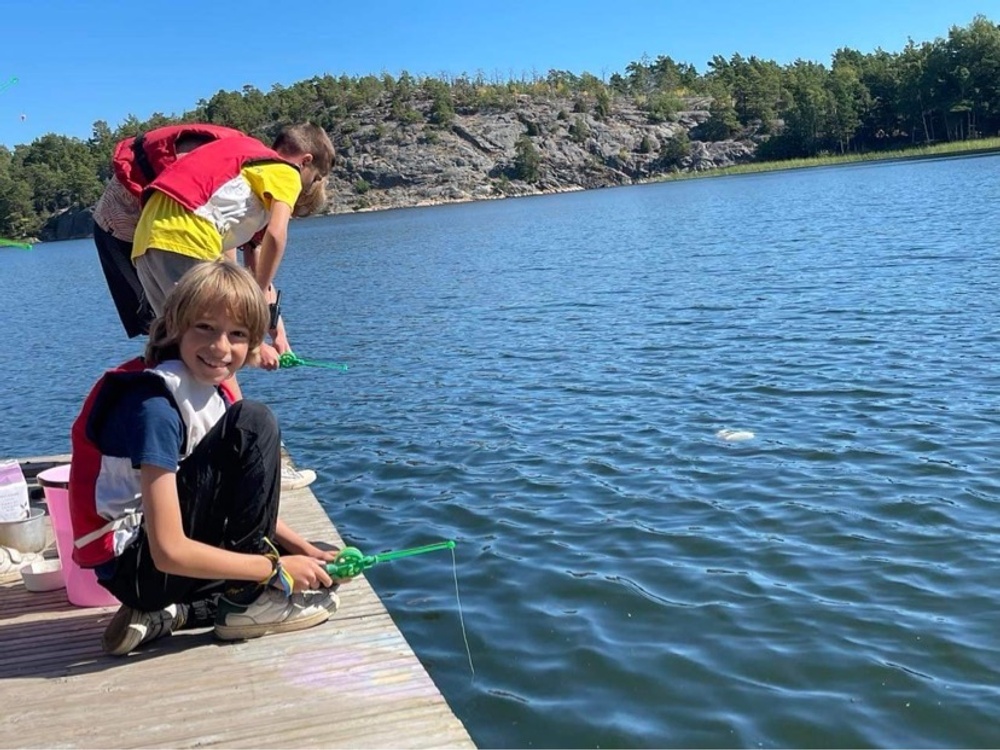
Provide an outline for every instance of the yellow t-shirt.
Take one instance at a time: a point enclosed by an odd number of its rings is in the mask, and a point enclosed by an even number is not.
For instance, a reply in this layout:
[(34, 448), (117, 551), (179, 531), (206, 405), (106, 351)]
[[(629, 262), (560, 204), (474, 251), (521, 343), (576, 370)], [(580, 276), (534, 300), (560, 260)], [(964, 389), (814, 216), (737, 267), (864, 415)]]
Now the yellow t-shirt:
[(294, 167), (283, 163), (264, 163), (245, 166), (239, 175), (221, 186), (202, 207), (190, 211), (160, 192), (154, 192), (144, 207), (135, 232), (132, 255), (133, 262), (151, 247), (207, 261), (217, 260), (225, 251), (239, 247), (249, 241), (252, 236), (267, 225), (273, 200), (294, 207), (301, 191), (301, 176)]

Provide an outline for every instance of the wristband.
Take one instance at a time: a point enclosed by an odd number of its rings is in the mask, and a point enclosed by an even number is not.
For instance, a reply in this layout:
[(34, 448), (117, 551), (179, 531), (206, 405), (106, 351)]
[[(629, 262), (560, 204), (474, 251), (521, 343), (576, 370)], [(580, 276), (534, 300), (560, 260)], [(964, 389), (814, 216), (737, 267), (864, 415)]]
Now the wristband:
[(269, 586), (273, 586), (282, 590), (286, 597), (291, 597), (294, 589), (294, 578), (284, 568), (277, 550), (271, 542), (265, 536), (264, 541), (269, 546), (271, 551), (263, 554), (272, 563), (272, 570), (268, 577), (258, 582), (262, 585)]
[(280, 308), (281, 296), (281, 291), (276, 289), (276, 302), (269, 304), (270, 317), (269, 324), (269, 330), (273, 330), (277, 328), (278, 323), (280, 316), (281, 306)]

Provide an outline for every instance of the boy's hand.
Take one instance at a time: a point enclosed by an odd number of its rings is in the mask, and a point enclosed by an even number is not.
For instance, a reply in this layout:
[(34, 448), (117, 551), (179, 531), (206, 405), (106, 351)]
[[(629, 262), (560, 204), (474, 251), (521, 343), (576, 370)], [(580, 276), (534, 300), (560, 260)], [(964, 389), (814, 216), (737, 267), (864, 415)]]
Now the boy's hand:
[(294, 583), (294, 591), (315, 590), (333, 585), (333, 580), (326, 571), (324, 563), (311, 556), (299, 555), (285, 555), (280, 558), (283, 569), (292, 576)]
[(266, 370), (276, 370), (280, 366), (279, 353), (274, 347), (266, 343), (262, 343), (260, 347), (259, 366)]
[[(340, 553), (339, 549), (331, 546), (331, 549), (321, 549), (312, 544), (307, 541), (303, 552), (321, 561), (325, 568), (325, 564), (334, 562)], [(332, 581), (339, 584), (349, 582), (353, 578), (338, 578), (331, 576)]]
[(302, 546), (301, 553), (314, 558), (324, 563), (333, 562), (340, 553), (339, 549), (331, 545), (330, 549), (323, 549), (318, 547), (310, 542), (306, 541)]

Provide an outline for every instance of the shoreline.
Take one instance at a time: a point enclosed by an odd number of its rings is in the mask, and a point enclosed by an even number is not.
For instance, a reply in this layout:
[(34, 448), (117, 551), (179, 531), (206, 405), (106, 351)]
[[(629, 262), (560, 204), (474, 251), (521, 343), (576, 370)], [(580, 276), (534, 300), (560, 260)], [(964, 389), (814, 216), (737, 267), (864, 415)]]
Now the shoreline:
[(704, 171), (672, 174), (652, 179), (648, 182), (666, 182), (705, 178), (811, 169), (827, 167), (873, 165), (905, 161), (919, 161), (958, 158), (972, 158), (1000, 153), (1000, 138), (982, 139), (988, 141), (992, 145), (972, 148), (960, 148), (961, 143), (916, 148), (903, 151), (884, 153), (849, 154), (782, 161), (756, 162)]
[[(369, 205), (362, 207), (332, 208), (308, 218), (359, 214), (531, 197), (597, 190), (698, 179), (716, 178), (817, 168), (884, 164), (892, 162), (981, 157), (1000, 153), (1000, 137), (918, 147), (897, 152), (835, 155), (783, 161), (753, 162), (707, 170), (669, 173), (624, 184), (612, 184), (589, 188), (575, 185), (505, 194), (447, 199), (418, 199), (408, 203), (385, 205)], [(18, 241), (31, 245), (90, 238), (94, 235), (90, 233), (51, 240), (43, 240), (33, 237)]]

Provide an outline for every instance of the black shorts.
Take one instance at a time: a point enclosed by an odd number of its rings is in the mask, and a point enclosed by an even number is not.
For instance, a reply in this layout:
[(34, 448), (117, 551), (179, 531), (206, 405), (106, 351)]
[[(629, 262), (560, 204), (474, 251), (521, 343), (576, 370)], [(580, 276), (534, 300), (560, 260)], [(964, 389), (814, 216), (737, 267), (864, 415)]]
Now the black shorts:
[(129, 338), (147, 334), (151, 323), (155, 316), (145, 297), (141, 283), (131, 260), (132, 242), (119, 239), (95, 224), (94, 229), (94, 240), (105, 277), (114, 303), (122, 323)]

